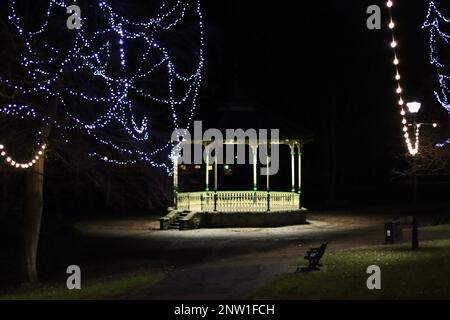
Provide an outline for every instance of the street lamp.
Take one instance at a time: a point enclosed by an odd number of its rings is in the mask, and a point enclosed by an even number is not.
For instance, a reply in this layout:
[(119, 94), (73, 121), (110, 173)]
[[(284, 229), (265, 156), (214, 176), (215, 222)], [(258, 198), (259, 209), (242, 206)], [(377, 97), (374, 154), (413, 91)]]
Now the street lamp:
[[(412, 154), (413, 158), (413, 207), (414, 213), (413, 217), (412, 234), (412, 249), (415, 250), (419, 249), (418, 229), (417, 204), (417, 198), (418, 184), (417, 177), (416, 158), (416, 154)], [(408, 111), (413, 115), (414, 119), (413, 123), (414, 131), (415, 133), (418, 128), (419, 124), (417, 124), (416, 117), (417, 113), (421, 110), (421, 103), (417, 102), (411, 102), (407, 103)]]
[(415, 101), (407, 103), (407, 107), (409, 112), (413, 117), (413, 123), (408, 125), (409, 127), (413, 127), (417, 135), (416, 148), (415, 146), (414, 152), (409, 152), (413, 158), (413, 180), (414, 178), (413, 187), (413, 206), (414, 210), (412, 232), (412, 249), (419, 249), (418, 228), (418, 212), (417, 208), (418, 188), (417, 165), (416, 161), (418, 153), (419, 147), (419, 131), (422, 126), (431, 126), (435, 128), (439, 127), (437, 123), (418, 123), (416, 117), (422, 106), (420, 102)]
[(407, 103), (407, 105), (408, 109), (411, 114), (415, 115), (420, 111), (421, 107), (421, 103), (417, 102), (409, 102), (411, 103)]

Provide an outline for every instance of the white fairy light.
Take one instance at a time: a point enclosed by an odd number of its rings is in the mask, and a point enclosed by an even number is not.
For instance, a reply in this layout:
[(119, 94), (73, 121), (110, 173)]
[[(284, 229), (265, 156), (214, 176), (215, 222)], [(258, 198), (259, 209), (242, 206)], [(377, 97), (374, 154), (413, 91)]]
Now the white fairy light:
[(414, 146), (411, 142), (410, 136), (408, 130), (406, 115), (406, 112), (404, 108), (405, 103), (402, 95), (403, 93), (403, 88), (400, 82), (401, 78), (399, 67), (400, 62), (396, 48), (397, 48), (398, 44), (396, 40), (394, 29), (396, 25), (394, 21), (392, 9), (394, 5), (394, 1), (388, 0), (385, 5), (389, 8), (390, 20), (388, 27), (391, 32), (391, 37), (392, 39), (390, 45), (393, 51), (394, 58), (393, 63), (395, 67), (395, 75), (396, 87), (395, 91), (398, 96), (398, 104), (400, 107), (401, 122), (404, 140), (409, 153), (412, 155), (418, 155), (420, 132), (419, 126), (416, 129)]
[(47, 149), (45, 144), (41, 145), (38, 145), (38, 147), (39, 151), (37, 151), (35, 156), (31, 157), (34, 159), (27, 161), (21, 162), (15, 159), (11, 156), (9, 155), (7, 150), (6, 149), (5, 145), (2, 144), (0, 150), (3, 150), (0, 154), (1, 158), (5, 158), (4, 161), (8, 164), (18, 169), (28, 169), (32, 167), (36, 164), (36, 160), (39, 160), (39, 155), (43, 155), (44, 154), (43, 150)]

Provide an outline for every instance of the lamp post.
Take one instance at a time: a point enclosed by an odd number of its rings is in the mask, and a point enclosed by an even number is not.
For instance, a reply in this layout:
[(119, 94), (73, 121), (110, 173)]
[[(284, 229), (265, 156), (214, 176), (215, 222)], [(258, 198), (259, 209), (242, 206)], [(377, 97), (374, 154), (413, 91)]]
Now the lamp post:
[[(417, 204), (417, 195), (418, 187), (416, 162), (416, 158), (417, 154), (412, 154), (413, 160), (413, 206), (414, 214), (413, 212), (412, 235), (412, 249), (415, 250), (419, 249), (418, 229)], [(417, 130), (419, 125), (416, 118), (417, 114), (420, 110), (422, 104), (418, 102), (411, 102), (407, 104), (408, 110), (413, 116), (413, 124), (414, 132), (418, 131)]]
[[(414, 151), (410, 151), (411, 155), (413, 158), (413, 206), (414, 210), (412, 230), (412, 249), (415, 250), (419, 249), (418, 226), (418, 211), (417, 207), (418, 201), (418, 186), (417, 165), (417, 161), (416, 161), (419, 149), (419, 141), (416, 141), (416, 146)], [(413, 127), (417, 140), (419, 137), (418, 131), (421, 127), (429, 125), (435, 128), (439, 127), (437, 123), (418, 123), (416, 117), (421, 108), (421, 103), (417, 102), (411, 102), (407, 104), (409, 113), (413, 115), (413, 123), (409, 125)]]

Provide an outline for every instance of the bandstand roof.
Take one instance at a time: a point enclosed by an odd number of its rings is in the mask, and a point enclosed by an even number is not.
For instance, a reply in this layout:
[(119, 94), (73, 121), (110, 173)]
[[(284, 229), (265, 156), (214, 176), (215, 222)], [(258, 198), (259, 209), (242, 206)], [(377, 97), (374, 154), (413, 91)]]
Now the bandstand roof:
[[(313, 139), (291, 138), (281, 138), (275, 140), (271, 139), (267, 139), (269, 144), (274, 145), (299, 145), (301, 146), (305, 144), (310, 143)], [(226, 145), (239, 145), (243, 144), (250, 145), (259, 144), (257, 145), (263, 144), (267, 144), (267, 141), (253, 141), (253, 139), (248, 138), (244, 139), (224, 139), (223, 144)], [(208, 145), (214, 142), (213, 140), (192, 140), (191, 143), (194, 144), (199, 144)]]

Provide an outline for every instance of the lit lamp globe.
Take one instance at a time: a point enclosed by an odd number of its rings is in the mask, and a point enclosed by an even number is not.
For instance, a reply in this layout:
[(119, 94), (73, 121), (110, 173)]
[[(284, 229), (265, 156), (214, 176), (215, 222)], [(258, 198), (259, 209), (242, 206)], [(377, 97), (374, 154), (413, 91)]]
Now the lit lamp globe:
[(421, 103), (417, 102), (409, 102), (411, 103), (407, 103), (408, 111), (412, 114), (416, 114), (420, 111), (421, 105)]

